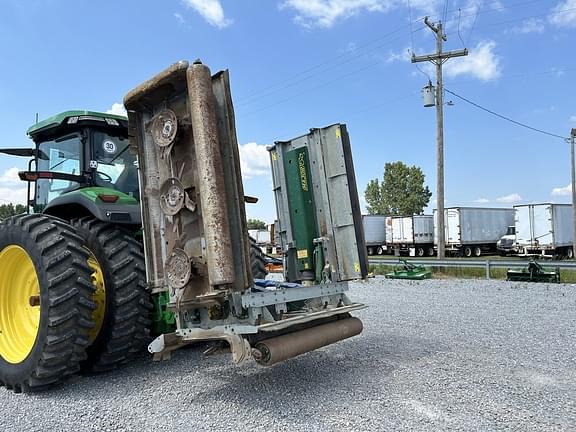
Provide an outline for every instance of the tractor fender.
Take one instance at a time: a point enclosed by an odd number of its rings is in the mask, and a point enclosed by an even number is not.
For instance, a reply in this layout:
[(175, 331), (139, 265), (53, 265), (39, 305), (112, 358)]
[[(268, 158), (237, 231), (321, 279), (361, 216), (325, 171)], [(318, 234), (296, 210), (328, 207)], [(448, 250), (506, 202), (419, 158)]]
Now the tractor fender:
[(44, 208), (43, 213), (49, 215), (55, 216), (65, 220), (69, 220), (92, 215), (95, 218), (101, 221), (110, 223), (128, 225), (141, 225), (141, 214), (139, 204), (124, 204), (108, 203), (95, 201), (80, 193), (69, 193), (60, 196), (54, 199)]

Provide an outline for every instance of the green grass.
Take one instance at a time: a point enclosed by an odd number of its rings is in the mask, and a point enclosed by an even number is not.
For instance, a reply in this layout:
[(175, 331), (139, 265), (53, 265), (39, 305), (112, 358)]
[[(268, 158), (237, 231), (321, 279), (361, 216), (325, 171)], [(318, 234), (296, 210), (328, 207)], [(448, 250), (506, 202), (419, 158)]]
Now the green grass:
[[(440, 279), (450, 278), (467, 279), (485, 279), (486, 273), (485, 268), (459, 267), (431, 267), (433, 274), (433, 278)], [(574, 270), (560, 269), (560, 278), (562, 283), (576, 283), (576, 271)], [(376, 275), (383, 275), (394, 270), (394, 266), (386, 265), (370, 265), (369, 270)], [(491, 268), (490, 273), (490, 278), (505, 280), (507, 269), (503, 268)]]

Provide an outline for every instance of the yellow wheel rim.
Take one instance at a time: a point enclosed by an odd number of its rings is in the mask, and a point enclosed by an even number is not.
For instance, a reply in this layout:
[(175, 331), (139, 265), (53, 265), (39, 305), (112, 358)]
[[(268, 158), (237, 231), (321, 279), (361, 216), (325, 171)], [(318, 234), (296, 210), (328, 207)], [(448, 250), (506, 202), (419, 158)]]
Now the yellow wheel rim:
[(93, 300), (96, 305), (96, 308), (92, 314), (92, 318), (95, 323), (94, 327), (89, 334), (90, 342), (93, 342), (97, 337), (103, 325), (106, 307), (106, 291), (103, 272), (99, 263), (92, 252), (89, 251), (90, 255), (88, 259), (88, 264), (93, 272), (91, 276), (92, 282), (95, 288), (95, 291), (93, 296)]
[(0, 356), (9, 363), (16, 364), (23, 362), (28, 356), (35, 345), (40, 323), (40, 293), (38, 277), (33, 263), (29, 255), (21, 246), (11, 245), (4, 248), (0, 253)]

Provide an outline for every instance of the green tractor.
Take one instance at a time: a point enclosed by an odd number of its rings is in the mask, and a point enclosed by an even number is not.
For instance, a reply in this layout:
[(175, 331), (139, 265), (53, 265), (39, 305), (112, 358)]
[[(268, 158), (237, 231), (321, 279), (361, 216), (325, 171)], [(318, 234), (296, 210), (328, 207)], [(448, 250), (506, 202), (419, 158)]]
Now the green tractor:
[[(127, 118), (121, 116), (87, 111), (67, 111), (33, 125), (27, 132), (35, 144), (35, 149), (0, 149), (1, 153), (32, 158), (27, 171), (19, 173), (21, 180), (29, 182), (28, 199), (33, 212), (8, 219), (0, 223), (0, 384), (17, 392), (40, 390), (59, 382), (77, 371), (94, 372), (107, 371), (127, 362), (150, 341), (150, 329), (158, 333), (167, 332), (174, 324), (174, 316), (167, 309), (166, 292), (151, 296), (146, 284), (146, 268), (142, 250), (138, 163), (129, 146)], [(251, 255), (254, 278), (265, 277), (264, 260), (254, 244)]]

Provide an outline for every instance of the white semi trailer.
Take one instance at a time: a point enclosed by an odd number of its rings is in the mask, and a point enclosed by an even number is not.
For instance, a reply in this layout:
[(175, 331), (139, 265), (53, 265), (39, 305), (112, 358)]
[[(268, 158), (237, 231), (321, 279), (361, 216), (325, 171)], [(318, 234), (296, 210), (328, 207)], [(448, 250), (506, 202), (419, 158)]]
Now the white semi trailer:
[(432, 215), (414, 215), (410, 216), (397, 216), (391, 217), (391, 238), (388, 242), (389, 249), (397, 256), (404, 254), (421, 257), (434, 255), (434, 224)]
[(385, 253), (386, 249), (386, 229), (385, 225), (386, 221), (386, 216), (380, 215), (362, 215), (362, 221), (365, 239), (368, 255), (381, 255)]
[(514, 207), (515, 213), (516, 243), (519, 254), (524, 255), (546, 255), (558, 258), (573, 258), (572, 207), (568, 204), (561, 204), (543, 203), (541, 204), (519, 205)]
[[(478, 257), (485, 253), (491, 253), (496, 251), (496, 245), (499, 239), (506, 233), (509, 226), (514, 224), (514, 208), (452, 207), (445, 209), (445, 238), (446, 250), (461, 256), (470, 257), (474, 256)], [(437, 246), (437, 210), (434, 209), (434, 227), (435, 243)]]

